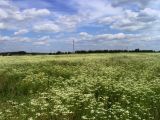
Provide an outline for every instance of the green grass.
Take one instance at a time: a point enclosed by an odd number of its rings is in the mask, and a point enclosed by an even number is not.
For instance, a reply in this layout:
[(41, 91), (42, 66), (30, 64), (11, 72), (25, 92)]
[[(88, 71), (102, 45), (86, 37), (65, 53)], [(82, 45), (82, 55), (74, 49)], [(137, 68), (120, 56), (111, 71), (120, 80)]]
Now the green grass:
[(82, 119), (89, 120), (160, 120), (160, 54), (152, 53), (154, 54), (143, 54), (121, 53), (119, 54), (96, 54), (68, 55), (46, 56), (20, 56), (0, 57), (0, 120), (84, 120)]

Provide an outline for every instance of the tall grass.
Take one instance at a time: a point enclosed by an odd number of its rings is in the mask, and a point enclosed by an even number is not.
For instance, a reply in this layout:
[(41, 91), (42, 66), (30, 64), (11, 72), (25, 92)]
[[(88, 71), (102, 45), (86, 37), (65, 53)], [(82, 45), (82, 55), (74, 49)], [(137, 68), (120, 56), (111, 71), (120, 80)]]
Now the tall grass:
[(89, 120), (160, 120), (160, 54), (122, 54), (99, 54), (77, 55), (45, 56), (38, 56), (4, 57), (0, 57), (0, 120), (84, 120), (82, 119)]

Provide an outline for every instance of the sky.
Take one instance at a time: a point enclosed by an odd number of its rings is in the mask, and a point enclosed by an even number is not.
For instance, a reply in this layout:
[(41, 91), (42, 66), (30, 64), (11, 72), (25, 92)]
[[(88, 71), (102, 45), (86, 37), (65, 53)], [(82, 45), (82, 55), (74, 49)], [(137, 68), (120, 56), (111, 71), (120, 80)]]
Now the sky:
[(91, 50), (114, 49), (145, 49), (160, 50), (160, 0), (0, 0), (0, 52), (15, 51), (40, 52), (72, 51), (72, 47), (73, 39), (75, 42), (75, 50)]

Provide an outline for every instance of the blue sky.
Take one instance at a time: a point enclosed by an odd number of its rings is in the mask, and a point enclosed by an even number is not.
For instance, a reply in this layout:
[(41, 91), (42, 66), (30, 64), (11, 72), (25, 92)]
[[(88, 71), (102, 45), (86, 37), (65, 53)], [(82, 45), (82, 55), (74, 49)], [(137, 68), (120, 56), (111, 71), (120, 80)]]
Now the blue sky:
[(134, 49), (138, 48), (143, 49), (149, 49), (160, 50), (160, 6), (160, 0), (104, 0), (48, 0), (35, 0), (37, 1), (29, 0), (0, 0), (0, 52), (11, 51), (17, 51), (22, 50), (30, 52), (30, 51), (41, 52), (69, 51), (72, 51), (72, 41), (75, 40), (75, 46), (76, 50), (103, 49)]

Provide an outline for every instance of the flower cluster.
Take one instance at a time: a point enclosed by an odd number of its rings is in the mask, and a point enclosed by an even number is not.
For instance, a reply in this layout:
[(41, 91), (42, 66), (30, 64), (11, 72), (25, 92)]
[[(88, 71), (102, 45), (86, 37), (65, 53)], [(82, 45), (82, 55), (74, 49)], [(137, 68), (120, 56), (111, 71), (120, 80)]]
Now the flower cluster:
[(13, 120), (82, 120), (159, 120), (160, 118), (160, 55), (158, 54), (94, 54), (90, 55), (49, 56), (44, 57), (42, 56), (1, 57), (0, 58), (1, 61), (0, 66), (0, 120), (10, 119)]

